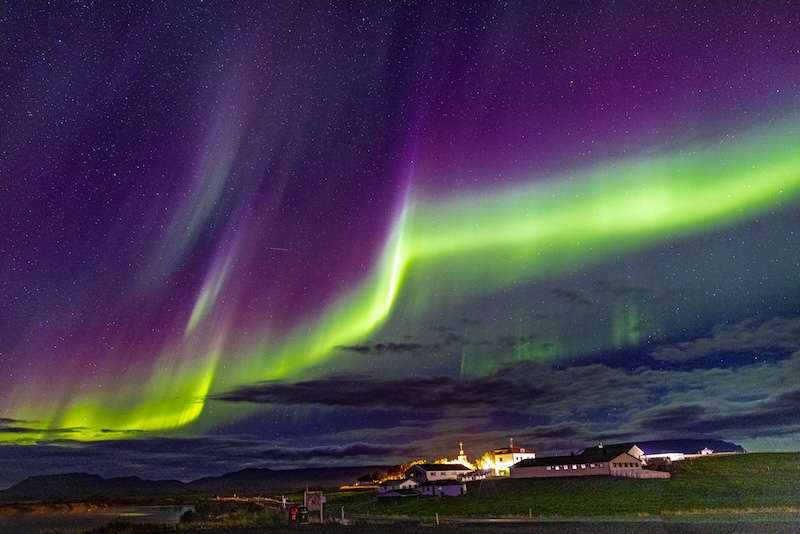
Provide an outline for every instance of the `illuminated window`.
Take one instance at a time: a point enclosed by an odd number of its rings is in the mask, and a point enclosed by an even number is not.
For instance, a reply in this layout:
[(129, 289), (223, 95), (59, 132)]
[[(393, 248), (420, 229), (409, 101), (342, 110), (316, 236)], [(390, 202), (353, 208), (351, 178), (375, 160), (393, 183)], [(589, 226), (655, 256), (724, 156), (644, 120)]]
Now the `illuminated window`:
[(580, 468), (582, 469), (586, 469), (586, 464), (580, 464)]
[(551, 466), (546, 466), (546, 470), (548, 470), (548, 471), (552, 469)]
[(572, 467), (573, 470), (576, 470), (577, 469), (577, 465), (575, 464), (573, 464)]
[(590, 468), (595, 468), (595, 464), (590, 464)]
[(555, 466), (555, 470), (558, 470), (556, 471), (560, 470), (560, 467), (559, 466)]

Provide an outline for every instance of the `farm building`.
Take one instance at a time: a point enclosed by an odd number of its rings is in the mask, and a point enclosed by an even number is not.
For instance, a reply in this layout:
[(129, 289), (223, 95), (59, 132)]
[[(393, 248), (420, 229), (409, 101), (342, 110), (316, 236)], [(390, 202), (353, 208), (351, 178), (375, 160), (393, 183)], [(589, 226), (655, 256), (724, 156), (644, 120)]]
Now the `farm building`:
[[(639, 457), (647, 464), (669, 463), (713, 454), (733, 454), (745, 452), (742, 448), (735, 444), (717, 440), (685, 439), (670, 440), (640, 441), (634, 444), (643, 452)], [(618, 446), (633, 446), (634, 443), (624, 443)]]
[(600, 446), (588, 448), (579, 454), (573, 454), (565, 456), (547, 457), (523, 460), (510, 467), (510, 478), (562, 477), (571, 476), (590, 476), (594, 475), (619, 476), (633, 478), (669, 478), (668, 473), (643, 470), (643, 452), (634, 444), (603, 446), (601, 442)]

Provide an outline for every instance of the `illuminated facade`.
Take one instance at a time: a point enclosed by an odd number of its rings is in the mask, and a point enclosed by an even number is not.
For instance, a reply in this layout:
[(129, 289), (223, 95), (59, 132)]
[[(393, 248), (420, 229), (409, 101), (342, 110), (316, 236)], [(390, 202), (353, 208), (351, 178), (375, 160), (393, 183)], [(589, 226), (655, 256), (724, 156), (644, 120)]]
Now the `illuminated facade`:
[(493, 467), (496, 475), (508, 475), (511, 466), (523, 460), (531, 459), (535, 459), (536, 456), (534, 451), (519, 447), (514, 446), (512, 437), (509, 441), (509, 447), (493, 450), (492, 453), (494, 463)]

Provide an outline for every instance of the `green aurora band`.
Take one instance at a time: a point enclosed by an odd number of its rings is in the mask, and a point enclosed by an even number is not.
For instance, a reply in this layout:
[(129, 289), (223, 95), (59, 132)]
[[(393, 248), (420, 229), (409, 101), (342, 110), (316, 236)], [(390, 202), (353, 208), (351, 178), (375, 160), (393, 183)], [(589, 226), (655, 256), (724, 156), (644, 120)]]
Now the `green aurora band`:
[[(6, 438), (29, 442), (58, 435), (61, 429), (73, 429), (65, 438), (88, 440), (127, 436), (127, 429), (154, 431), (178, 428), (200, 417), (207, 397), (242, 384), (291, 378), (302, 372), (307, 374), (330, 357), (338, 346), (356, 343), (378, 330), (395, 308), (402, 291), (405, 312), (420, 317), (437, 305), (431, 286), (465, 299), (578, 268), (611, 256), (693, 233), (704, 232), (750, 218), (794, 200), (800, 191), (800, 121), (795, 120), (721, 142), (696, 144), (671, 153), (605, 162), (590, 168), (496, 192), (473, 193), (437, 201), (408, 194), (369, 277), (315, 317), (284, 336), (266, 334), (243, 350), (230, 347), (234, 341), (230, 322), (216, 316), (215, 303), (225, 281), (231, 258), (224, 258), (218, 272), (211, 274), (188, 321), (183, 344), (164, 353), (156, 367), (110, 392), (80, 394), (47, 402), (13, 402), (13, 412), (42, 423), (41, 432)], [(638, 344), (638, 337), (615, 333), (609, 337), (616, 344)], [(553, 359), (555, 353), (539, 357)]]

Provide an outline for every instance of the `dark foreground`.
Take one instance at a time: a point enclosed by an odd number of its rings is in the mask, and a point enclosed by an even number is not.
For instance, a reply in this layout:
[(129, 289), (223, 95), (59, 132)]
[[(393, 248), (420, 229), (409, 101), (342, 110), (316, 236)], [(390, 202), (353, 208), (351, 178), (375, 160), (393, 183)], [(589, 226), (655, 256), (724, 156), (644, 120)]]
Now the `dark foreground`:
[(491, 524), (467, 523), (455, 525), (426, 525), (402, 522), (386, 524), (340, 526), (336, 525), (311, 525), (303, 527), (276, 527), (272, 528), (228, 527), (195, 530), (173, 529), (156, 531), (121, 528), (97, 531), (92, 534), (145, 534), (171, 532), (206, 534), (239, 534), (294, 533), (302, 532), (322, 534), (405, 534), (422, 533), (461, 534), (465, 533), (488, 534), (538, 533), (547, 534), (632, 534), (636, 533), (657, 534), (713, 534), (720, 533), (759, 534), (763, 533), (794, 534), (800, 532), (800, 519), (773, 520), (765, 518), (758, 520), (730, 520), (720, 519), (695, 521), (691, 520), (683, 521), (639, 520), (621, 521), (612, 520), (602, 521), (557, 521)]

